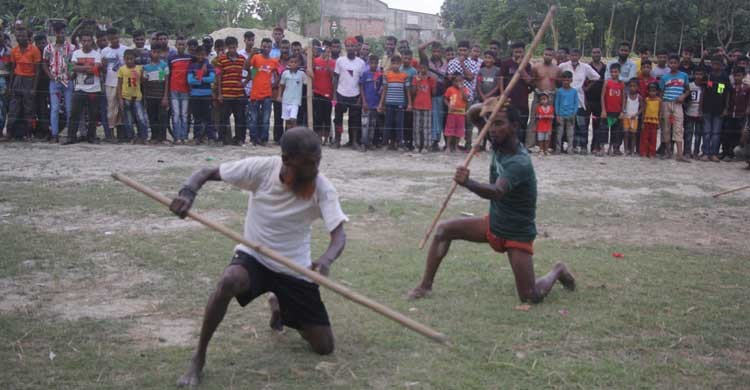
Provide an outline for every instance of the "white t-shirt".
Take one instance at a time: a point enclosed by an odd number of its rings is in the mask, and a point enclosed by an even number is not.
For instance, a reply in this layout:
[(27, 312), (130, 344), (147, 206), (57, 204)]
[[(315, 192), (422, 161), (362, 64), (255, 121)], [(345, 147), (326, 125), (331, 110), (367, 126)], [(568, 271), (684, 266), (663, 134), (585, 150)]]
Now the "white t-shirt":
[[(74, 91), (82, 91), (88, 93), (96, 93), (101, 92), (101, 84), (100, 77), (92, 74), (76, 73)], [(101, 56), (99, 52), (92, 50), (85, 54), (82, 49), (79, 49), (74, 51), (71, 57), (71, 64), (76, 65), (88, 65), (101, 64)]]
[[(245, 48), (244, 48), (237, 51), (237, 54), (245, 58), (246, 62), (250, 57), (250, 55)], [(246, 96), (250, 96), (252, 87), (252, 79), (250, 79), (247, 83), (244, 88)], [(247, 78), (248, 74), (248, 72), (243, 66), (242, 75), (243, 80)]]
[(356, 57), (352, 60), (345, 56), (337, 58), (334, 72), (339, 75), (338, 82), (337, 92), (343, 96), (348, 97), (354, 97), (360, 95), (359, 84), (359, 79), (365, 67), (364, 61), (360, 58)]
[[(348, 219), (342, 210), (336, 190), (327, 178), (321, 174), (317, 176), (315, 194), (308, 200), (299, 198), (280, 181), (279, 176), (283, 161), (280, 156), (272, 157), (252, 157), (219, 165), (222, 180), (244, 190), (251, 191), (244, 227), (244, 237), (248, 240), (271, 249), (292, 260), (303, 267), (308, 268), (312, 265), (310, 245), (311, 225), (318, 218), (322, 218), (328, 231), (332, 231)], [(235, 249), (252, 255), (271, 270), (310, 281), (241, 243)]]
[(101, 54), (103, 60), (107, 62), (106, 72), (105, 85), (109, 87), (117, 87), (118, 83), (118, 77), (117, 73), (120, 66), (124, 65), (124, 52), (129, 48), (123, 45), (121, 45), (116, 49), (109, 47), (102, 49)]

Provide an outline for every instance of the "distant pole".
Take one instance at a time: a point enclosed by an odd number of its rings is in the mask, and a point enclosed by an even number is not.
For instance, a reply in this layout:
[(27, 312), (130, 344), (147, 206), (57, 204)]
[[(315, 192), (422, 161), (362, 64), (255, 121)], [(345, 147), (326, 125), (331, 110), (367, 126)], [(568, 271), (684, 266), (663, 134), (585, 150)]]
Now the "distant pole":
[(319, 34), (318, 38), (321, 39), (323, 38), (323, 10), (324, 0), (320, 0), (319, 7), (320, 9)]

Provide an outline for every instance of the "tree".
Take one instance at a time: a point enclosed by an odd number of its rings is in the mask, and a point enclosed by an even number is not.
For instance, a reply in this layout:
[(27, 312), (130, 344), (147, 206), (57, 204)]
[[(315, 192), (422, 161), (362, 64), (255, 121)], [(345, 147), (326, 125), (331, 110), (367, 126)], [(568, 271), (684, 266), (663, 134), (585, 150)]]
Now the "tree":
[[(283, 28), (290, 28), (301, 31), (300, 27), (319, 19), (320, 15), (319, 0), (248, 0), (248, 2), (251, 12), (259, 16), (264, 27), (272, 27), (279, 26)], [(295, 25), (290, 27), (290, 21), (294, 21)]]

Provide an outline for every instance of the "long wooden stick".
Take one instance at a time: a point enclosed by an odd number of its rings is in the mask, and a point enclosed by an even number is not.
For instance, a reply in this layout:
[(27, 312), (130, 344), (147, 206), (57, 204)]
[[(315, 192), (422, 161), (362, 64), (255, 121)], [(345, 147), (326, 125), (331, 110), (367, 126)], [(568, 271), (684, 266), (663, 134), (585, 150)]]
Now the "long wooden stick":
[[(462, 167), (468, 167), (470, 163), (476, 154), (478, 148), (482, 143), (487, 133), (497, 114), (504, 105), (510, 92), (514, 87), (520, 78), (521, 73), (525, 68), (529, 62), (534, 50), (541, 40), (552, 21), (557, 7), (551, 5), (541, 27), (538, 29), (535, 37), (520, 63), (519, 68), (513, 76), (501, 95), (492, 111), (490, 116), (472, 146), (471, 150), (463, 163)], [(454, 181), (436, 216), (434, 218), (425, 234), (424, 238), (419, 242), (419, 248), (423, 249), (446, 208), (446, 207), (457, 187), (457, 183)]]
[(307, 126), (309, 129), (313, 129), (313, 79), (310, 75), (314, 75), (313, 60), (313, 51), (312, 40), (310, 40), (307, 50), (306, 66), (309, 76), (306, 78), (307, 86), (306, 104), (307, 110), (307, 116), (306, 114), (307, 122)]
[(712, 197), (717, 198), (724, 195), (740, 191), (747, 189), (750, 189), (750, 185), (746, 185), (741, 187), (725, 191), (712, 195)]
[[(301, 266), (271, 249), (249, 241), (236, 232), (197, 213), (189, 211), (187, 216), (233, 240), (242, 244), (266, 256), (276, 262), (302, 275), (350, 300), (368, 308), (434, 341), (448, 345), (448, 341), (445, 335), (402, 314), (345, 287), (316, 272)], [(117, 173), (111, 173), (114, 179), (142, 193), (156, 201), (168, 207), (172, 200), (144, 185), (124, 175)]]

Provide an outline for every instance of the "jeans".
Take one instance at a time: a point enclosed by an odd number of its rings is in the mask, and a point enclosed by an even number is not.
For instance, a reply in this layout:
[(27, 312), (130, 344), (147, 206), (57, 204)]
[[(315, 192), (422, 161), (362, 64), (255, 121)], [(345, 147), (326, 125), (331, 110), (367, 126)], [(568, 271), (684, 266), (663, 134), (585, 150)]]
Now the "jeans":
[[(346, 97), (337, 93), (337, 103), (335, 107), (335, 111), (334, 124), (336, 128), (336, 133), (339, 134), (343, 132), (343, 119), (344, 113), (348, 111), (349, 116), (348, 123), (350, 142), (357, 143), (360, 134), (362, 109), (360, 96)], [(403, 129), (403, 119), (401, 128)]]
[(249, 123), (251, 124), (250, 131), (250, 136), (251, 142), (259, 144), (264, 144), (268, 142), (269, 138), (270, 117), (272, 105), (272, 99), (270, 97), (260, 100), (250, 100), (250, 118)]
[(284, 131), (284, 121), (282, 118), (282, 103), (278, 101), (273, 101), (272, 103), (274, 120), (273, 131), (273, 138), (274, 142), (278, 143), (283, 135)]
[[(560, 117), (556, 118), (561, 122), (557, 124), (557, 130), (555, 138), (555, 150), (562, 152), (564, 151), (569, 152), (572, 150), (573, 144), (573, 138), (574, 128), (576, 120), (576, 116), (571, 116), (569, 117)], [(563, 141), (562, 143), (563, 134), (566, 134), (568, 142), (567, 148), (563, 151)]]
[(362, 128), (361, 143), (366, 146), (372, 145), (377, 127), (378, 115), (379, 114), (375, 108), (371, 108), (367, 110), (367, 115), (363, 116), (362, 121)]
[(703, 133), (702, 152), (704, 156), (718, 156), (721, 137), (722, 121), (721, 115), (716, 114), (704, 113), (703, 120)]
[(34, 98), (31, 93), (33, 86), (33, 78), (29, 77), (16, 76), (13, 80), (11, 95), (8, 113), (8, 133), (18, 139), (30, 136), (33, 114)]
[(396, 105), (385, 105), (385, 112), (384, 137), (384, 143), (388, 143), (390, 141), (393, 147), (401, 146), (403, 142), (404, 122), (404, 107)]
[(172, 116), (172, 126), (175, 140), (186, 140), (188, 137), (188, 108), (189, 94), (182, 92), (170, 92)]
[(445, 112), (444, 107), (444, 100), (443, 96), (436, 96), (432, 98), (432, 129), (431, 138), (433, 142), (439, 142), (442, 136), (444, 125)]
[(211, 108), (207, 101), (208, 97), (206, 96), (192, 96), (189, 103), (189, 109), (193, 118), (194, 138), (196, 140), (204, 140), (208, 137), (210, 139), (215, 139), (216, 137), (215, 131), (211, 125)]
[(168, 118), (167, 109), (161, 105), (162, 98), (158, 97), (144, 97), (145, 101), (145, 107), (149, 126), (151, 130), (151, 140), (156, 141), (166, 141), (166, 133)]
[(137, 136), (138, 139), (145, 140), (148, 138), (148, 121), (142, 100), (128, 99), (124, 101), (122, 116), (123, 124), (126, 130), (126, 139), (133, 139), (133, 123), (134, 121), (138, 131)]
[(71, 123), (68, 127), (69, 140), (75, 140), (79, 128), (83, 117), (84, 111), (87, 113), (87, 138), (93, 141), (96, 137), (96, 132), (97, 118), (99, 114), (99, 104), (102, 96), (98, 93), (88, 93), (81, 91), (74, 91), (72, 100), (71, 119)]
[(579, 147), (585, 150), (588, 148), (588, 130), (589, 118), (590, 114), (583, 108), (579, 108), (576, 114), (575, 121), (576, 121), (575, 126), (574, 135), (572, 143), (573, 147)]
[[(702, 118), (696, 117), (685, 116), (684, 148), (684, 153), (688, 154), (692, 152), (694, 154), (699, 154), (703, 130), (703, 122)], [(695, 145), (693, 149), (693, 139), (695, 139)]]
[[(220, 132), (219, 139), (225, 144), (229, 144), (233, 142), (238, 143), (244, 143), (246, 136), (246, 125), (248, 122), (246, 119), (246, 115), (247, 99), (244, 97), (238, 97), (236, 98), (224, 98), (221, 104), (222, 110), (222, 114), (221, 123), (219, 131)], [(232, 138), (232, 129), (229, 121), (232, 114), (234, 116), (235, 136)]]
[[(107, 100), (105, 91), (97, 92), (97, 96), (99, 111), (99, 119), (103, 127), (106, 139), (114, 139), (114, 133), (112, 129), (109, 125), (107, 109)], [(71, 122), (72, 120), (72, 109), (71, 111)], [(71, 125), (67, 126), (70, 128)]]
[(51, 133), (52, 137), (57, 137), (59, 133), (59, 117), (61, 98), (64, 105), (66, 116), (66, 122), (69, 127), (72, 108), (73, 82), (69, 81), (67, 87), (58, 81), (50, 81), (49, 87), (50, 101), (50, 111)]

